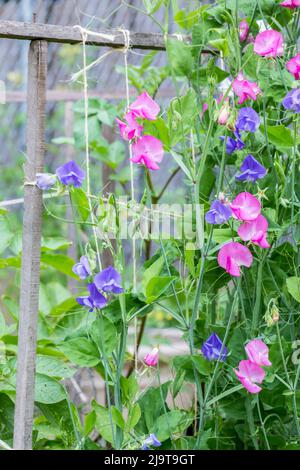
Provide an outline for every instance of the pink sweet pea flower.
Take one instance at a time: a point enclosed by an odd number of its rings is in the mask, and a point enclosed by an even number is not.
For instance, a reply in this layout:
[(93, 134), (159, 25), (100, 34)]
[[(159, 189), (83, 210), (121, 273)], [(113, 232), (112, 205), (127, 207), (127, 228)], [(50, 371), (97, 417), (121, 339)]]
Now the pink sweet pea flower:
[(246, 39), (248, 35), (249, 30), (249, 26), (246, 20), (245, 19), (241, 21), (239, 25), (239, 37), (241, 42), (244, 42)]
[(243, 192), (238, 194), (230, 206), (233, 214), (234, 218), (244, 221), (252, 221), (256, 219), (260, 215), (261, 209), (261, 203), (256, 197), (251, 194), (247, 192)]
[(153, 170), (158, 170), (159, 168), (158, 163), (162, 162), (164, 152), (163, 150), (163, 146), (160, 140), (150, 135), (145, 135), (138, 139), (132, 146), (133, 156), (131, 160), (134, 163), (140, 164), (144, 164), (148, 169)]
[(298, 80), (300, 77), (300, 53), (299, 53), (287, 62), (286, 67), (289, 72), (293, 74), (296, 80)]
[(149, 353), (146, 354), (144, 358), (144, 362), (147, 366), (152, 367), (156, 367), (158, 363), (159, 357), (159, 349), (157, 348), (153, 348), (153, 350)]
[(239, 370), (233, 369), (236, 375), (242, 384), (250, 393), (255, 394), (261, 392), (262, 388), (255, 384), (261, 384), (264, 379), (265, 375), (265, 371), (258, 365), (254, 363), (249, 360), (242, 360), (239, 364)]
[(268, 346), (261, 340), (259, 339), (255, 339), (251, 341), (246, 345), (245, 349), (249, 360), (253, 363), (259, 366), (271, 366), (272, 364), (268, 358), (269, 350)]
[(132, 140), (132, 139), (140, 137), (141, 134), (143, 130), (143, 126), (138, 123), (135, 118), (134, 114), (131, 111), (124, 116), (126, 122), (124, 122), (116, 118), (116, 120), (118, 124), (121, 136), (124, 140)]
[(239, 97), (238, 104), (243, 104), (245, 100), (249, 99), (256, 100), (258, 94), (262, 92), (261, 91), (256, 82), (251, 82), (245, 79), (242, 73), (240, 72), (237, 77), (233, 82), (232, 84), (232, 88), (235, 94)]
[(247, 221), (240, 225), (238, 229), (238, 234), (240, 238), (244, 241), (250, 241), (255, 244), (260, 246), (262, 248), (271, 248), (266, 238), (266, 233), (268, 229), (268, 223), (265, 217), (260, 214), (256, 219), (251, 221)]
[(294, 9), (300, 6), (300, 0), (286, 0), (279, 4), (282, 6), (290, 9)]
[(222, 106), (219, 112), (218, 119), (218, 124), (223, 125), (227, 124), (227, 122), (231, 114), (231, 109), (228, 102), (225, 102)]
[(254, 47), (254, 52), (259, 55), (265, 57), (275, 57), (279, 56), (283, 54), (283, 37), (281, 33), (275, 30), (265, 30), (257, 35), (255, 40)]
[(149, 95), (146, 91), (145, 91), (131, 104), (129, 108), (132, 113), (137, 117), (150, 120), (155, 120), (160, 110), (159, 106)]
[(231, 276), (239, 277), (241, 273), (240, 270), (240, 266), (250, 267), (253, 261), (252, 255), (249, 249), (245, 246), (237, 242), (229, 242), (222, 246), (218, 254), (218, 264), (228, 272)]

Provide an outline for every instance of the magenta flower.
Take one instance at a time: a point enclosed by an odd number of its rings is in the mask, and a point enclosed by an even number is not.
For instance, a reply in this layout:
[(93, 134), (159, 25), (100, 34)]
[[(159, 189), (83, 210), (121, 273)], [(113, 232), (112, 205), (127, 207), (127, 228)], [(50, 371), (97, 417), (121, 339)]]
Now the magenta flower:
[(271, 366), (272, 364), (269, 359), (268, 354), (269, 356), (269, 349), (268, 347), (262, 340), (258, 339), (253, 339), (246, 345), (245, 349), (249, 360), (253, 363), (259, 366)]
[(89, 264), (88, 258), (85, 256), (81, 256), (80, 261), (80, 262), (74, 265), (72, 269), (72, 270), (79, 278), (83, 280), (90, 276), (92, 274), (91, 271)]
[(261, 179), (265, 176), (267, 171), (266, 171), (265, 167), (258, 162), (251, 154), (250, 154), (245, 157), (245, 158), (240, 168), (241, 172), (240, 174), (235, 176), (235, 178), (239, 181), (255, 182), (257, 179)]
[(136, 121), (135, 116), (131, 111), (124, 116), (124, 118), (126, 122), (124, 122), (116, 118), (116, 120), (118, 124), (121, 136), (124, 140), (132, 140), (132, 139), (140, 137), (143, 130), (143, 126)]
[(77, 165), (75, 161), (72, 160), (65, 164), (57, 168), (56, 173), (57, 176), (60, 182), (65, 185), (72, 185), (75, 187), (81, 187), (84, 179), (85, 177), (85, 172)]
[(146, 91), (145, 91), (131, 104), (129, 108), (132, 113), (137, 117), (149, 120), (155, 120), (160, 110), (159, 105), (150, 97)]
[(265, 377), (265, 371), (258, 365), (254, 363), (249, 360), (242, 360), (239, 364), (239, 370), (233, 369), (236, 375), (242, 384), (250, 393), (255, 394), (260, 392), (263, 389), (257, 385), (262, 383)]
[(150, 135), (144, 135), (132, 145), (133, 156), (131, 160), (134, 163), (140, 164), (144, 164), (148, 169), (153, 170), (158, 170), (159, 168), (158, 163), (162, 162), (164, 152), (163, 150), (163, 146), (160, 140)]
[(245, 19), (241, 21), (239, 25), (239, 37), (241, 42), (243, 42), (247, 39), (249, 30), (249, 26), (246, 20)]
[(266, 238), (266, 234), (268, 229), (268, 223), (265, 217), (260, 215), (254, 220), (245, 222), (239, 226), (238, 230), (238, 234), (240, 238), (244, 241), (250, 241), (255, 244), (263, 248), (271, 248)]
[(279, 4), (282, 6), (290, 9), (294, 9), (300, 6), (300, 0), (286, 0)]
[(237, 242), (229, 242), (222, 246), (218, 254), (218, 262), (219, 266), (226, 270), (231, 276), (239, 277), (241, 273), (239, 268), (242, 266), (250, 267), (253, 261), (252, 255), (249, 249), (245, 246)]
[(294, 89), (287, 93), (282, 102), (283, 106), (286, 108), (284, 109), (290, 110), (296, 113), (300, 113), (300, 89), (299, 88), (295, 89)]
[(111, 265), (109, 267), (103, 270), (94, 277), (94, 282), (97, 288), (98, 289), (104, 292), (111, 292), (115, 294), (119, 294), (123, 292), (121, 275)]
[(76, 300), (80, 305), (84, 306), (89, 308), (89, 312), (91, 312), (95, 309), (101, 309), (105, 307), (107, 303), (107, 299), (99, 292), (95, 284), (91, 283), (87, 285), (90, 294), (89, 296), (85, 296), (77, 297)]
[(279, 56), (283, 54), (283, 37), (281, 33), (275, 30), (265, 30), (257, 35), (255, 40), (254, 47), (254, 52), (259, 55), (265, 57), (275, 57)]
[(299, 53), (287, 62), (286, 67), (289, 72), (294, 75), (294, 76), (297, 81), (300, 77), (300, 53)]
[(207, 223), (212, 224), (222, 224), (228, 221), (232, 214), (230, 207), (217, 199), (211, 205), (210, 209), (206, 214), (205, 219)]
[(153, 348), (153, 350), (149, 353), (146, 354), (144, 358), (144, 362), (147, 366), (151, 367), (155, 367), (158, 365), (159, 357), (159, 349), (157, 348)]
[(54, 186), (56, 182), (56, 178), (55, 175), (44, 173), (37, 173), (36, 176), (36, 184), (39, 189), (43, 190), (47, 190)]
[(239, 97), (238, 104), (243, 104), (245, 100), (249, 99), (256, 100), (258, 94), (262, 92), (261, 91), (256, 82), (251, 82), (245, 79), (242, 73), (240, 72), (237, 77), (233, 82), (232, 84), (232, 88), (235, 94)]
[(244, 221), (252, 221), (256, 219), (259, 215), (261, 211), (261, 203), (256, 197), (251, 194), (247, 192), (243, 192), (238, 194), (231, 204), (231, 208), (234, 218)]

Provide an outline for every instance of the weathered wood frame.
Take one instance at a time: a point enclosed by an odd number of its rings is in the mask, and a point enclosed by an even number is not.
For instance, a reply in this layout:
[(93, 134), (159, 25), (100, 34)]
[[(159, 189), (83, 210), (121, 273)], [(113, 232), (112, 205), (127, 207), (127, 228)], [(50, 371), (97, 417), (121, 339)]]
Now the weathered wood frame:
[[(23, 450), (28, 450), (32, 448), (32, 431), (34, 404), (34, 392), (37, 330), (39, 295), (41, 237), (42, 223), (42, 192), (34, 184), (36, 173), (43, 171), (45, 147), (45, 119), (47, 64), (47, 42), (75, 44), (83, 42), (80, 30), (73, 27), (8, 21), (0, 21), (0, 37), (21, 40), (30, 40), (28, 64), (27, 119), (27, 160), (25, 167), (23, 238), (19, 326), (17, 381), (14, 434), (14, 449)], [(130, 33), (130, 47), (148, 50), (164, 50), (166, 37), (160, 34)], [(96, 35), (90, 34), (87, 40), (88, 45), (113, 47), (120, 48), (125, 46), (125, 34), (121, 31), (99, 31)], [(189, 41), (188, 37), (180, 37), (185, 41)], [(110, 40), (104, 37), (109, 34)], [(170, 37), (179, 38), (175, 35)]]

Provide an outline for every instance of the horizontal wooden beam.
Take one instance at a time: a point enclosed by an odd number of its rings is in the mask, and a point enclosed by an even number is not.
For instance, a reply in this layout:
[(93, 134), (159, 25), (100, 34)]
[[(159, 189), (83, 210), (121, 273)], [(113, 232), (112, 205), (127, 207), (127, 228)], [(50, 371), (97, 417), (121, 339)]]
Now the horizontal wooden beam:
[[(82, 35), (79, 27), (73, 26), (66, 26), (46, 24), (17, 22), (18, 21), (6, 21), (4, 20), (0, 22), (0, 37), (5, 38), (23, 40), (44, 40), (48, 42), (74, 44), (82, 43)], [(114, 48), (119, 48), (124, 47), (125, 41), (125, 34), (120, 30), (103, 30), (95, 32), (89, 32), (86, 44), (98, 46), (106, 46)], [(165, 35), (156, 33), (148, 33), (130, 32), (130, 47), (135, 49), (158, 50), (165, 50)], [(177, 38), (189, 43), (189, 36), (169, 35), (169, 38)]]

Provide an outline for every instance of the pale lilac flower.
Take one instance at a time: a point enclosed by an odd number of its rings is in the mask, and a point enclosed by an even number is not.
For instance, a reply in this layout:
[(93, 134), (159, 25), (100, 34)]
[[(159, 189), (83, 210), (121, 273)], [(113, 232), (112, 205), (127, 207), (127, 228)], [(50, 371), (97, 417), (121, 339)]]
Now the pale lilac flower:
[(155, 434), (151, 433), (149, 436), (144, 442), (141, 448), (143, 450), (150, 450), (150, 447), (148, 446), (159, 447), (161, 446), (161, 442), (158, 439)]
[(236, 128), (240, 131), (256, 132), (259, 127), (260, 123), (260, 118), (256, 111), (254, 110), (250, 107), (244, 107), (239, 110), (237, 119), (236, 124)]
[(105, 307), (107, 303), (107, 299), (98, 291), (96, 286), (93, 282), (87, 285), (90, 295), (88, 296), (81, 296), (76, 298), (76, 301), (81, 305), (89, 308), (89, 312), (91, 312), (95, 309), (101, 309)]
[(162, 142), (158, 139), (150, 135), (144, 135), (136, 142), (134, 142), (132, 146), (133, 156), (131, 160), (134, 163), (140, 164), (144, 164), (148, 169), (153, 170), (158, 170), (159, 168), (158, 164), (162, 161), (164, 153), (163, 148)]
[(131, 104), (129, 108), (132, 113), (137, 117), (149, 120), (155, 120), (159, 114), (160, 108), (158, 104), (152, 99), (146, 91), (145, 91)]
[(288, 110), (290, 110), (296, 113), (300, 113), (300, 89), (293, 89), (286, 95), (282, 102), (283, 106)]
[(222, 246), (218, 254), (218, 262), (219, 266), (223, 268), (231, 275), (235, 277), (239, 277), (241, 273), (240, 268), (242, 266), (250, 267), (253, 261), (252, 255), (249, 249), (245, 246), (237, 242), (229, 242)]
[(72, 160), (65, 164), (57, 168), (56, 173), (57, 176), (60, 182), (65, 185), (72, 185), (77, 188), (82, 186), (83, 181), (85, 177), (85, 172), (77, 165), (75, 161)]
[(261, 93), (261, 91), (256, 82), (251, 82), (245, 79), (243, 75), (244, 74), (240, 72), (237, 77), (232, 83), (232, 88), (235, 94), (239, 97), (238, 104), (243, 104), (245, 100), (250, 99), (254, 100), (254, 102), (257, 98), (257, 95)]
[(257, 181), (257, 179), (261, 179), (265, 176), (267, 172), (264, 166), (259, 163), (253, 156), (249, 154), (250, 155), (246, 156), (240, 168), (241, 173), (235, 177), (238, 181), (253, 182)]
[(249, 26), (246, 20), (245, 19), (241, 21), (239, 25), (239, 37), (241, 42), (243, 42), (247, 39), (249, 30)]
[(116, 120), (118, 124), (121, 136), (124, 140), (131, 140), (140, 137), (143, 130), (143, 126), (137, 122), (133, 113), (129, 111), (124, 117), (124, 118), (126, 122), (124, 122), (116, 118)]
[(227, 351), (228, 353), (226, 346), (223, 346), (223, 344), (221, 340), (216, 333), (213, 333), (205, 342), (202, 346), (201, 351), (202, 352), (204, 356), (208, 361), (217, 360), (220, 358), (220, 361), (224, 362), (225, 361), (227, 356)]
[(250, 241), (255, 244), (263, 248), (270, 248), (269, 244), (266, 237), (268, 228), (268, 223), (265, 217), (260, 215), (254, 220), (245, 222), (239, 226), (238, 230), (238, 234), (240, 238), (244, 241)]
[(269, 349), (268, 347), (262, 340), (258, 339), (253, 339), (246, 345), (245, 349), (249, 360), (259, 366), (271, 366), (272, 364), (269, 359)]
[(299, 53), (287, 62), (286, 67), (289, 72), (293, 74), (296, 80), (298, 80), (300, 77), (300, 53)]
[(257, 385), (262, 383), (265, 377), (265, 371), (261, 367), (254, 363), (249, 360), (242, 360), (239, 364), (239, 370), (233, 369), (236, 375), (242, 384), (250, 393), (255, 394), (260, 392), (263, 389)]
[(251, 221), (256, 219), (260, 215), (261, 209), (261, 203), (256, 197), (251, 194), (247, 192), (243, 192), (238, 194), (231, 204), (231, 208), (234, 218), (244, 221)]
[(259, 55), (265, 57), (275, 57), (279, 56), (283, 54), (283, 37), (281, 33), (275, 30), (265, 30), (257, 35), (255, 40), (254, 47), (254, 52)]
[(80, 261), (80, 262), (75, 264), (72, 269), (72, 270), (79, 278), (83, 280), (90, 276), (92, 274), (91, 271), (89, 264), (88, 258), (85, 256), (81, 256)]
[(146, 354), (144, 358), (144, 362), (147, 366), (151, 367), (155, 367), (158, 365), (159, 357), (159, 349), (157, 348), (153, 348), (153, 350), (149, 353)]
[(37, 173), (36, 176), (36, 184), (39, 189), (43, 190), (47, 190), (54, 186), (56, 182), (56, 176), (51, 174), (43, 173)]
[(97, 288), (105, 292), (111, 292), (115, 294), (119, 294), (123, 292), (121, 276), (112, 266), (108, 267), (99, 273), (94, 277), (94, 282)]
[(210, 209), (206, 214), (205, 219), (207, 223), (212, 224), (222, 224), (228, 221), (232, 214), (230, 207), (227, 205), (218, 200), (215, 200), (211, 205)]

